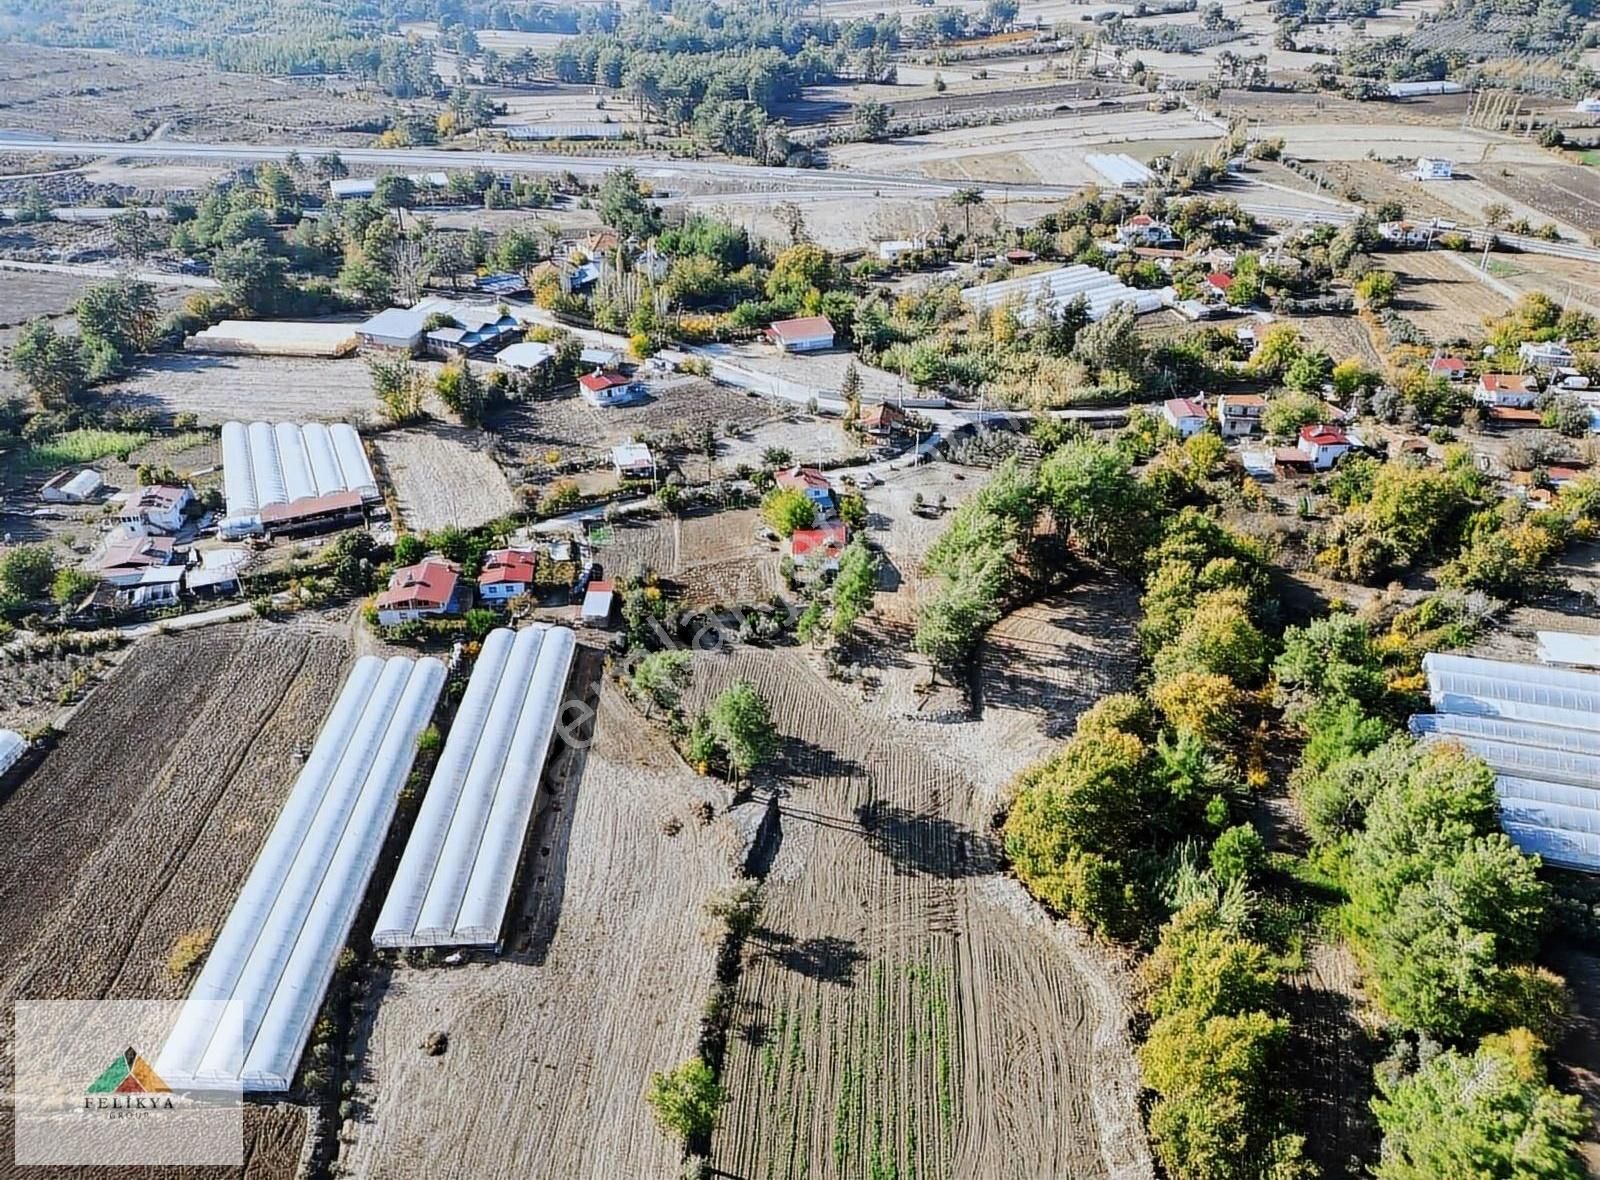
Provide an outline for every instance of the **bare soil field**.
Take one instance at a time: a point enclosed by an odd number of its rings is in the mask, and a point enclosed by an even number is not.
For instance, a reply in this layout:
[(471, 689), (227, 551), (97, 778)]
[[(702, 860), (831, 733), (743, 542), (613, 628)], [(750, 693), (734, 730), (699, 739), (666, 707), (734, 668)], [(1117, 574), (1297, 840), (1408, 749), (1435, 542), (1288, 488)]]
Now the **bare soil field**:
[(387, 474), (397, 500), (401, 524), (414, 531), (434, 531), (448, 526), (473, 527), (509, 514), (515, 507), (515, 499), (502, 471), (487, 451), (484, 437), (480, 432), (434, 423), (426, 427), (384, 432), (373, 437), (373, 447)]
[(777, 572), (781, 554), (777, 545), (760, 539), (761, 519), (756, 508), (697, 513), (680, 517), (618, 523), (612, 530), (610, 541), (598, 547), (599, 558), (610, 574), (623, 575), (638, 569), (648, 569), (682, 587), (685, 599), (693, 606), (761, 602), (783, 588)]
[(982, 1180), (1011, 1176), (1144, 1177), (1152, 1175), (1135, 1101), (1139, 1084), (1125, 1033), (1127, 1013), (1118, 969), (1066, 926), (1048, 921), (999, 870), (987, 800), (974, 792), (963, 767), (946, 760), (924, 730), (885, 726), (865, 715), (799, 651), (744, 649), (698, 662), (693, 696), (700, 701), (735, 677), (750, 678), (767, 696), (786, 742), (780, 762), (757, 786), (778, 799), (778, 843), (764, 887), (762, 921), (747, 948), (723, 1079), (733, 1097), (713, 1142), (712, 1164), (725, 1174), (753, 1178), (891, 1175)]
[(697, 379), (652, 385), (648, 402), (600, 409), (591, 406), (574, 394), (565, 393), (553, 398), (514, 405), (497, 416), (491, 427), (501, 440), (503, 453), (518, 465), (537, 465), (610, 456), (611, 448), (641, 435), (664, 434), (677, 430), (691, 436), (705, 425), (711, 425), (720, 436), (730, 422), (743, 431), (778, 416), (782, 411), (757, 396)]
[(1371, 367), (1381, 367), (1381, 360), (1363, 323), (1353, 315), (1301, 316), (1285, 317), (1285, 321), (1297, 328), (1307, 342), (1323, 349), (1337, 360), (1356, 356)]
[(25, 733), (57, 720), (73, 702), (112, 670), (127, 652), (115, 648), (89, 653), (63, 650), (58, 654), (23, 652), (21, 643), (10, 643), (0, 648), (0, 726)]
[(1594, 168), (1578, 165), (1559, 165), (1543, 168), (1493, 170), (1483, 178), (1487, 185), (1504, 193), (1512, 202), (1530, 207), (1547, 220), (1556, 220), (1590, 233), (1600, 231), (1600, 179)]
[[(170, 967), (169, 958), (183, 935), (208, 936), (220, 926), (293, 780), (296, 752), (309, 748), (342, 674), (347, 655), (344, 642), (311, 628), (246, 624), (144, 640), (71, 719), (59, 745), (0, 805), (0, 900), (14, 920), (0, 947), (0, 1004), (19, 999), (182, 998), (190, 973)], [(247, 1118), (247, 1176), (276, 1179), (296, 1175), (306, 1130), (305, 1112), (289, 1107)], [(106, 905), (107, 881), (116, 881), (117, 905)], [(0, 1138), (9, 1138), (9, 1122), (0, 1122)]]
[(351, 132), (351, 128), (384, 119), (385, 107), (354, 95), (329, 92), (314, 81), (293, 81), (219, 72), (200, 62), (133, 57), (114, 53), (55, 49), (8, 43), (0, 67), (0, 128), (55, 135), (67, 132), (91, 140), (121, 140), (146, 136), (159, 129), (169, 138), (239, 142), (292, 141), (311, 149), (320, 144), (362, 144), (370, 141), (370, 133)]
[(1583, 308), (1593, 314), (1600, 315), (1600, 268), (1593, 263), (1543, 256), (1496, 255), (1491, 257), (1490, 274), (1520, 293), (1540, 291), (1563, 303), (1570, 302)]
[(147, 358), (132, 375), (109, 388), (108, 395), (135, 406), (169, 412), (195, 414), (203, 424), (216, 425), (231, 419), (304, 422), (343, 420), (358, 424), (375, 420), (378, 411), (367, 366), (359, 360), (311, 360), (298, 358), (180, 354)]
[(1396, 310), (1415, 323), (1433, 339), (1442, 342), (1459, 338), (1479, 339), (1483, 336), (1485, 319), (1497, 317), (1509, 310), (1511, 303), (1493, 284), (1482, 281), (1461, 265), (1461, 258), (1442, 251), (1409, 251), (1382, 255), (1382, 265), (1400, 275), (1401, 285), (1394, 305)]
[[(364, 1043), (367, 1081), (356, 1095), (368, 1108), (342, 1161), (352, 1174), (370, 1178), (519, 1176), (549, 1180), (671, 1177), (677, 1174), (678, 1147), (656, 1128), (643, 1098), (650, 1072), (671, 1067), (693, 1054), (700, 1011), (715, 971), (705, 904), (733, 883), (731, 861), (738, 843), (725, 819), (703, 826), (691, 811), (701, 801), (726, 802), (725, 789), (693, 774), (612, 684), (601, 689), (593, 746), (572, 758), (530, 840), (531, 880), (513, 904), (523, 908), (515, 946), (502, 958), (449, 968), (398, 963), (378, 989), (376, 1016)], [(448, 1034), (448, 1050), (430, 1057), (421, 1042), (435, 1031)]]

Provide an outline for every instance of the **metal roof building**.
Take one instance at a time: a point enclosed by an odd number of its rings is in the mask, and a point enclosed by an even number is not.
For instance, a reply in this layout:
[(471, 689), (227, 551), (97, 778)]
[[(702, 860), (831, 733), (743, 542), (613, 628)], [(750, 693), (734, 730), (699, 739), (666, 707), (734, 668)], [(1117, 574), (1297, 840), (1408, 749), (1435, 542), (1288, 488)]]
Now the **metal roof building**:
[[(431, 717), (447, 673), (439, 659), (367, 656), (357, 661), (323, 726), (156, 1062), (156, 1071), (175, 1089), (205, 1089), (233, 1084), (250, 1091), (287, 1091), (373, 871), (416, 752), (418, 739)], [(219, 1027), (219, 1003), (232, 1001), (242, 1015), (242, 1043)]]
[(496, 628), (484, 642), (373, 933), (374, 945), (395, 947), (490, 945), (498, 942), (528, 826), (535, 814), (545, 762), (551, 748), (576, 644), (572, 630), (543, 624), (515, 632)]
[(512, 125), (500, 128), (509, 139), (524, 141), (578, 140), (615, 140), (623, 138), (628, 132), (623, 125), (615, 123), (588, 123), (584, 124), (526, 124)]
[(961, 298), (976, 311), (1011, 305), (1022, 323), (1031, 324), (1042, 301), (1055, 313), (1081, 294), (1086, 299), (1091, 320), (1099, 320), (1118, 303), (1129, 303), (1141, 314), (1157, 310), (1167, 304), (1168, 294), (1131, 288), (1105, 271), (1083, 264), (1074, 264), (1022, 277), (966, 288), (961, 291)]
[(1430, 699), (1438, 713), (1412, 716), (1409, 728), (1420, 737), (1457, 742), (1487, 763), (1495, 773), (1503, 827), (1520, 848), (1556, 864), (1579, 869), (1600, 870), (1600, 674), (1543, 666), (1434, 653), (1423, 658)]
[(1600, 670), (1600, 636), (1565, 632), (1540, 631), (1535, 633), (1538, 641), (1538, 657), (1541, 663), (1554, 666), (1594, 670)]
[(225, 423), (221, 431), (227, 518), (254, 515), (273, 505), (289, 505), (342, 492), (354, 492), (366, 500), (377, 500), (380, 494), (369, 459), (354, 428), (345, 423), (270, 424), (258, 421), (247, 426), (237, 421)]
[(0, 774), (3, 774), (16, 764), (28, 748), (28, 742), (20, 733), (7, 729), (0, 729)]

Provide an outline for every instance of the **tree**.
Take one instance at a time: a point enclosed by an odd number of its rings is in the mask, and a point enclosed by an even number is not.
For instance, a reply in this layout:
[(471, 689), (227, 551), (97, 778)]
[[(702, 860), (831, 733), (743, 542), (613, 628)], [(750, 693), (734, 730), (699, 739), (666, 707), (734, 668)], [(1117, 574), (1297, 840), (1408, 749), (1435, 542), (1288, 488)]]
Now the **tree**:
[(1387, 678), (1365, 622), (1350, 613), (1337, 613), (1318, 618), (1303, 627), (1291, 627), (1284, 632), (1283, 649), (1273, 666), (1281, 694), (1286, 698), (1292, 715), (1302, 715), (1318, 705), (1338, 705), (1347, 699), (1370, 711), (1377, 708), (1387, 697)]
[(386, 419), (392, 424), (403, 425), (421, 418), (426, 379), (422, 371), (405, 356), (388, 358), (374, 356), (368, 358), (368, 367), (372, 378), (374, 395), (382, 407)]
[(51, 583), (50, 594), (53, 601), (62, 606), (70, 606), (81, 601), (96, 589), (99, 584), (99, 579), (86, 571), (70, 568), (62, 568), (57, 570)]
[(607, 174), (600, 186), (597, 202), (603, 221), (623, 236), (646, 238), (656, 233), (660, 227), (660, 212), (644, 198), (637, 173), (631, 168), (619, 168)]
[(871, 607), (878, 580), (878, 565), (876, 556), (869, 550), (861, 537), (857, 535), (846, 547), (840, 556), (832, 588), (832, 613), (830, 629), (835, 637), (842, 638), (850, 633), (859, 617)]
[(1262, 415), (1263, 428), (1269, 436), (1279, 439), (1287, 439), (1297, 436), (1303, 426), (1317, 424), (1327, 416), (1327, 411), (1320, 400), (1306, 393), (1292, 393), (1273, 398), (1267, 405)]
[(150, 218), (143, 209), (129, 208), (115, 215), (109, 224), (113, 240), (119, 252), (137, 259), (143, 259), (156, 245), (156, 236), (152, 228)]
[(282, 260), (272, 255), (262, 241), (250, 240), (218, 251), (213, 260), (212, 275), (218, 281), (227, 297), (244, 311), (260, 315), (270, 314), (279, 308), (288, 293)]
[(702, 1139), (711, 1133), (727, 1095), (706, 1062), (696, 1056), (670, 1071), (652, 1073), (646, 1099), (661, 1127), (687, 1141)]
[(766, 291), (769, 298), (786, 306), (797, 307), (809, 296), (827, 291), (834, 285), (836, 272), (833, 257), (826, 249), (809, 243), (803, 243), (783, 249), (776, 257), (766, 283)]
[(815, 505), (805, 493), (797, 489), (777, 488), (767, 494), (761, 504), (761, 517), (782, 537), (788, 537), (798, 530), (812, 527), (815, 519)]
[(1591, 408), (1574, 393), (1558, 393), (1548, 399), (1542, 410), (1541, 425), (1568, 437), (1581, 438), (1589, 432), (1591, 420)]
[(1106, 374), (1119, 375), (1129, 382), (1137, 381), (1143, 370), (1145, 350), (1137, 325), (1137, 312), (1131, 304), (1123, 303), (1115, 306), (1100, 319), (1077, 332), (1071, 355), (1103, 378)]
[(158, 332), (159, 308), (154, 288), (150, 284), (136, 281), (112, 280), (90, 285), (74, 304), (74, 315), (86, 343), (95, 340), (105, 341), (123, 360), (136, 353), (148, 351), (155, 346)]
[(1397, 276), (1393, 272), (1375, 269), (1362, 276), (1355, 285), (1356, 293), (1364, 306), (1376, 309), (1384, 308), (1391, 305), (1398, 291), (1399, 284)]
[(661, 650), (644, 655), (634, 667), (630, 680), (631, 688), (651, 706), (669, 711), (676, 708), (691, 676), (691, 655), (685, 650)]
[(878, 101), (870, 99), (856, 105), (853, 113), (856, 130), (859, 137), (865, 140), (874, 141), (883, 137), (887, 131), (891, 114), (891, 109)]
[[(971, 217), (973, 208), (984, 203), (985, 197), (982, 188), (975, 186), (967, 186), (956, 190), (949, 198), (951, 205), (962, 210), (964, 218), (964, 227), (963, 238), (971, 240)], [(974, 257), (976, 257), (976, 246), (974, 242)]]
[(725, 755), (736, 777), (741, 777), (776, 753), (779, 743), (779, 737), (771, 719), (768, 703), (751, 682), (740, 679), (719, 694), (707, 711), (707, 721), (710, 732)]
[(0, 559), (0, 585), (9, 596), (26, 601), (36, 600), (44, 596), (50, 589), (56, 574), (56, 563), (52, 550), (44, 545), (21, 545), (9, 549)]
[(847, 426), (858, 421), (861, 416), (861, 403), (862, 381), (859, 370), (853, 358), (848, 364), (841, 380), (840, 392), (846, 406), (844, 419)]
[(435, 390), (442, 402), (469, 426), (480, 426), (487, 408), (487, 392), (483, 382), (465, 359), (458, 359), (442, 366), (435, 378)]
[(1506, 1035), (1488, 1037), (1469, 1055), (1453, 1048), (1442, 1052), (1407, 1077), (1378, 1076), (1379, 1095), (1371, 1103), (1383, 1132), (1382, 1152), (1373, 1174), (1380, 1180), (1432, 1180), (1453, 1175), (1491, 1180), (1577, 1180), (1587, 1174), (1576, 1147), (1588, 1124), (1577, 1095), (1563, 1095), (1544, 1080), (1543, 1045), (1524, 1029), (1514, 1029)]
[(409, 177), (397, 174), (387, 174), (379, 177), (375, 183), (372, 200), (379, 208), (394, 209), (408, 208), (415, 204), (417, 192), (416, 185)]
[(61, 410), (70, 406), (86, 389), (88, 363), (82, 341), (78, 336), (59, 333), (42, 317), (27, 323), (10, 351), (10, 363), (34, 395), (43, 410)]

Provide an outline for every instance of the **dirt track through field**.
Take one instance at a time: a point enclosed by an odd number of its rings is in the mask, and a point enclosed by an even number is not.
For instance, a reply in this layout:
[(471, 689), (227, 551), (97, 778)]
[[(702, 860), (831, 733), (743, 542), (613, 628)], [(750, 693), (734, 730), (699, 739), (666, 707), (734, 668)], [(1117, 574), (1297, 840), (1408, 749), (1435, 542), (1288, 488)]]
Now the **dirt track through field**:
[(987, 804), (959, 768), (910, 734), (874, 726), (795, 650), (746, 650), (702, 659), (695, 678), (697, 699), (738, 677), (750, 678), (768, 697), (787, 744), (782, 766), (764, 786), (780, 796), (781, 841), (767, 880), (762, 924), (751, 941), (723, 1075), (733, 1099), (714, 1141), (713, 1164), (727, 1174), (755, 1180), (872, 1176), (961, 1178), (1071, 1176), (1078, 1180), (1150, 1176), (1135, 1104), (1137, 1082), (1125, 1032), (1126, 1014), (1114, 971), (1092, 950), (1038, 913), (1000, 871)]

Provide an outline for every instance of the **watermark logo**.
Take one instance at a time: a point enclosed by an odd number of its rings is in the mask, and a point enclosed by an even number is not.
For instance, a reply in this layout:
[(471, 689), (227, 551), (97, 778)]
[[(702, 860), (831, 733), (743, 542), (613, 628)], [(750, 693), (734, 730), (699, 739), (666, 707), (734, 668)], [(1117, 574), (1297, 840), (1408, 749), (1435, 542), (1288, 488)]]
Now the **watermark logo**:
[(85, 1109), (174, 1109), (171, 1089), (134, 1047), (128, 1046), (86, 1089)]
[(181, 1063), (181, 1054), (163, 1055), (184, 1003), (161, 1001), (24, 1001), (14, 1005), (14, 1162), (20, 1166), (239, 1166), (243, 1163), (242, 1012), (237, 1002), (190, 1003), (190, 1016), (207, 1028), (204, 1075)]

